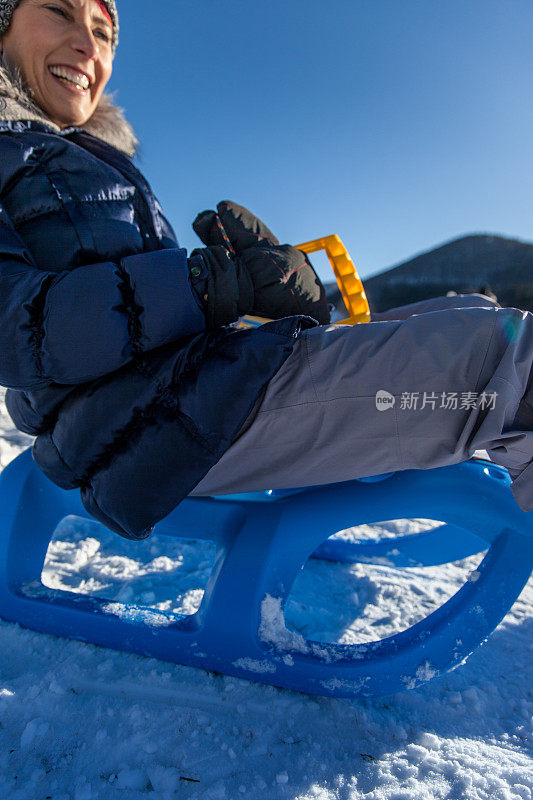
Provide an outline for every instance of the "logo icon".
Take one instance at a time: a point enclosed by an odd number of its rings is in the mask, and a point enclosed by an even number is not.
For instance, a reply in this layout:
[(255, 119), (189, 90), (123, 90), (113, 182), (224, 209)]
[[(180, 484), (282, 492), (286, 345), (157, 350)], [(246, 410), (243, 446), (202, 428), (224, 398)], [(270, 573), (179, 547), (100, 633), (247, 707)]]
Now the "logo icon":
[(376, 406), (377, 410), (381, 411), (385, 411), (393, 408), (395, 404), (396, 400), (394, 396), (388, 392), (384, 390), (378, 390), (375, 398)]

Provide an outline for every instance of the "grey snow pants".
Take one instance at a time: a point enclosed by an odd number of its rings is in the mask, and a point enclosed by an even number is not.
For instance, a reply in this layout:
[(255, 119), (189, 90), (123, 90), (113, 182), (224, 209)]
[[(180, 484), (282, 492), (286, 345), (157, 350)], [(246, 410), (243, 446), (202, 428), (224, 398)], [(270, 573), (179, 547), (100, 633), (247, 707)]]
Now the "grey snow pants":
[(481, 295), (464, 295), (426, 301), (375, 315), (378, 321), (354, 326), (321, 326), (303, 332), (291, 355), (269, 384), (234, 443), (194, 490), (192, 495), (210, 495), (326, 484), (398, 470), (431, 468), (465, 461), (477, 450), (486, 450), (493, 461), (508, 468), (513, 479), (512, 490), (519, 505), (526, 511), (533, 510), (533, 314), (516, 309), (499, 307)]

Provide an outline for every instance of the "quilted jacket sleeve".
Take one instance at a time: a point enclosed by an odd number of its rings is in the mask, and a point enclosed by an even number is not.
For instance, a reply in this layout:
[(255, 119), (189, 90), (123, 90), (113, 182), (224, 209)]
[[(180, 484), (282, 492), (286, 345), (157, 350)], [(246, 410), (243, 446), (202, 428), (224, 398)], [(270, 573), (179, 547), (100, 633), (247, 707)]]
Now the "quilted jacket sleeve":
[(61, 272), (44, 271), (38, 268), (0, 202), (0, 385), (21, 390), (40, 389), (52, 383), (77, 384), (92, 380), (119, 368), (135, 356), (169, 342), (198, 333), (205, 328), (205, 317), (191, 289), (186, 251), (176, 248), (129, 256), (116, 263), (96, 263)]

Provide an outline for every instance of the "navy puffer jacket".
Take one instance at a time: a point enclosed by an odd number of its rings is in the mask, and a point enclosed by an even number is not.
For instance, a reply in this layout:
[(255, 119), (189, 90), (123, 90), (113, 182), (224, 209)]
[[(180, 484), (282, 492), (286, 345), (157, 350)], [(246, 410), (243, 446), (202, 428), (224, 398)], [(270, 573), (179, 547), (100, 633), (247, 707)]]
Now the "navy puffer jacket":
[[(287, 318), (255, 330), (237, 331), (227, 327), (207, 333), (204, 314), (191, 287), (187, 260), (149, 187), (128, 156), (107, 142), (124, 122), (111, 111), (95, 136), (79, 128), (60, 132), (7, 92), (0, 116), (0, 230), (0, 384), (10, 388), (5, 397), (9, 413), (20, 430), (35, 436), (34, 459), (48, 477), (63, 488), (80, 487), (84, 505), (94, 517), (127, 538), (141, 539), (189, 493), (231, 444), (265, 386), (289, 355), (300, 329), (312, 323), (304, 318)], [(5, 75), (0, 75), (0, 98), (5, 96)], [(113, 120), (113, 132), (105, 136), (108, 120)]]

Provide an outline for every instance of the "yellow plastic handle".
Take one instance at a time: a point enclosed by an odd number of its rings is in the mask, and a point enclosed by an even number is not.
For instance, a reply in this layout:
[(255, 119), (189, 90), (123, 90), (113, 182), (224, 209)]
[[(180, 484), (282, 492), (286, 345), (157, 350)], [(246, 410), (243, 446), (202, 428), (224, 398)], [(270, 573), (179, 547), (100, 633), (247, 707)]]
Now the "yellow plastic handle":
[(338, 235), (335, 234), (297, 245), (297, 249), (301, 250), (307, 254), (323, 250), (325, 251), (333, 269), (340, 291), (349, 314), (348, 318), (335, 324), (352, 324), (369, 322), (371, 317), (368, 303), (362, 282), (358, 275), (356, 268), (346, 248)]
[[(343, 299), (350, 316), (346, 319), (340, 321), (334, 324), (352, 324), (370, 322), (371, 316), (362, 281), (359, 277), (354, 264), (346, 248), (338, 235), (334, 234), (297, 245), (296, 248), (307, 254), (325, 250), (333, 270)], [(256, 327), (271, 320), (262, 317), (250, 316), (244, 316), (239, 322), (238, 326), (243, 328)]]

